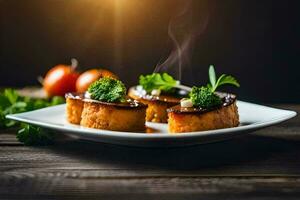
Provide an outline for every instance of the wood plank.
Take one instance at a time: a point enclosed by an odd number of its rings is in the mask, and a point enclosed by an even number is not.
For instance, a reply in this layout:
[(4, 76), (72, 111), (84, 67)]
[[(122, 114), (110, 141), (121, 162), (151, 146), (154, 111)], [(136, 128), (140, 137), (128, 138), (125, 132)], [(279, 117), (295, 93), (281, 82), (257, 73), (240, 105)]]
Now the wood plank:
[(124, 199), (140, 197), (157, 198), (162, 199), (160, 197), (177, 199), (181, 199), (201, 197), (205, 199), (211, 199), (217, 197), (220, 199), (241, 199), (260, 199), (269, 198), (278, 199), (284, 197), (284, 199), (292, 199), (300, 194), (300, 178), (294, 178), (221, 178), (217, 177), (203, 178), (159, 178), (105, 179), (83, 178), (84, 179), (62, 178), (50, 178), (46, 179), (31, 177), (0, 176), (1, 180), (0, 187), (0, 196), (8, 198), (20, 197), (43, 198), (43, 197), (60, 199), (63, 198), (78, 198), (93, 199), (107, 197), (115, 199), (119, 198)]

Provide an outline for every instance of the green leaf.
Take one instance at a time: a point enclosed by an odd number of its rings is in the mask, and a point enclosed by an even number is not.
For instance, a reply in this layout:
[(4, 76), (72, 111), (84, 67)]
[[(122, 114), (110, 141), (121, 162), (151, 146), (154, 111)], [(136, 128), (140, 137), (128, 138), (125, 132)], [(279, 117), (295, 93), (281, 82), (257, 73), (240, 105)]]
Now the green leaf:
[(54, 96), (51, 101), (50, 104), (52, 106), (62, 104), (66, 101), (65, 100), (63, 97), (59, 96)]
[(209, 78), (211, 86), (214, 88), (216, 84), (216, 75), (215, 70), (213, 65), (210, 65), (209, 70)]
[(218, 78), (217, 85), (220, 86), (226, 84), (230, 84), (236, 86), (236, 87), (240, 87), (240, 85), (237, 80), (233, 77), (232, 76), (223, 74), (219, 79)]
[(23, 108), (24, 108), (28, 105), (24, 102), (17, 102), (14, 104), (13, 105), (14, 108), (20, 108), (18, 109)]
[(232, 76), (224, 74), (221, 75), (215, 83), (213, 82), (216, 80), (216, 76), (215, 71), (213, 67), (214, 66), (210, 66), (209, 70), (209, 74), (210, 84), (207, 85), (207, 87), (211, 89), (212, 92), (215, 92), (217, 88), (221, 86), (222, 85), (229, 84), (233, 85), (237, 87), (241, 87), (240, 86), (237, 80)]
[(173, 82), (174, 80), (172, 76), (166, 73), (163, 73), (162, 75), (162, 79), (166, 81), (167, 82)]
[(9, 120), (5, 120), (5, 127), (10, 128), (8, 127), (12, 127), (18, 124), (18, 122), (17, 121)]
[[(51, 99), (36, 99), (28, 97), (23, 97), (18, 95), (17, 91), (10, 89), (6, 89), (0, 93), (0, 128), (14, 127), (21, 124), (12, 120), (6, 119), (6, 114), (11, 114), (29, 111), (45, 107), (59, 104), (64, 102), (64, 99), (60, 97), (54, 97)], [(18, 140), (22, 142), (26, 145), (45, 145), (53, 143), (53, 134), (45, 130), (38, 127), (32, 126), (27, 124), (23, 124), (23, 128), (18, 131), (17, 136)]]
[(143, 88), (145, 90), (148, 92), (150, 92), (155, 89), (158, 89), (167, 92), (171, 91), (178, 83), (178, 81), (173, 78), (173, 77), (166, 73), (161, 74), (157, 73), (152, 73), (154, 74), (145, 75), (147, 76), (141, 75), (139, 78), (139, 83)]
[(15, 102), (17, 101), (19, 96), (18, 95), (18, 94), (15, 90), (11, 89), (5, 89), (4, 92), (4, 96), (7, 97), (7, 98), (11, 104), (17, 103)]
[(3, 110), (11, 105), (10, 101), (9, 100), (6, 96), (3, 95), (5, 94), (0, 94), (0, 108)]
[(18, 131), (17, 136), (16, 136), (18, 140), (26, 145), (31, 146), (33, 145), (38, 146), (53, 144), (53, 141), (54, 137), (52, 133), (46, 130), (39, 127), (33, 126), (34, 125), (22, 124), (23, 128)]
[(11, 105), (12, 106), (6, 108), (3, 112), (5, 115), (10, 114), (25, 112), (26, 110), (26, 106), (27, 104), (23, 102), (16, 102), (15, 104)]

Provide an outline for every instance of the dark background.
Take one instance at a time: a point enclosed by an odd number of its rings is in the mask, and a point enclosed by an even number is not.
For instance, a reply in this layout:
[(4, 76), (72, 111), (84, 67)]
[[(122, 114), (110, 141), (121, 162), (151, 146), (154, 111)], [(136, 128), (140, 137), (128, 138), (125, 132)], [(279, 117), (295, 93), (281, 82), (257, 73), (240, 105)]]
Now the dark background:
[[(14, 86), (37, 85), (36, 76), (45, 74), (49, 68), (61, 63), (69, 63), (70, 58), (75, 57), (80, 61), (80, 70), (97, 67), (107, 68), (117, 73), (128, 86), (136, 83), (138, 76), (142, 73), (151, 73), (161, 58), (166, 56), (172, 47), (167, 31), (170, 19), (176, 14), (182, 5), (182, 1), (177, 0), (32, 0), (0, 0), (0, 86)], [(204, 84), (207, 80), (207, 69), (209, 64), (214, 64), (218, 72), (231, 74), (239, 78), (241, 89), (229, 89), (239, 94), (240, 99), (262, 103), (300, 103), (299, 69), (299, 1), (295, 0), (276, 1), (268, 0), (213, 0), (209, 1), (195, 0), (193, 6), (193, 11), (203, 16), (210, 12), (208, 25), (195, 43), (195, 48), (192, 55), (191, 68), (184, 68), (182, 80), (185, 84)]]

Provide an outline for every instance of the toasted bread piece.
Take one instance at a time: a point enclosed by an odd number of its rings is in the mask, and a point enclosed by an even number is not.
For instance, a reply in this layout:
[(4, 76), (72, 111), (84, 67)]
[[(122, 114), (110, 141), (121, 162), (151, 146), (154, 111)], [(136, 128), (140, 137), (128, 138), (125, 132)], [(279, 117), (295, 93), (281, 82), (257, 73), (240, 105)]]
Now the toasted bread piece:
[(81, 125), (85, 127), (100, 129), (112, 130), (119, 131), (145, 131), (145, 122), (146, 110), (147, 106), (139, 103), (135, 107), (131, 106), (121, 106), (117, 104), (114, 104), (89, 101), (85, 101), (81, 118)]
[(66, 96), (66, 114), (68, 122), (72, 123), (73, 124), (80, 124), (82, 111), (83, 109), (83, 104), (84, 104), (82, 100), (77, 98), (74, 98), (70, 96)]
[(156, 96), (141, 94), (136, 89), (136, 87), (131, 87), (128, 93), (128, 94), (131, 98), (135, 99), (143, 103), (144, 104), (148, 105), (148, 107), (146, 113), (146, 121), (151, 122), (163, 123), (167, 123), (168, 121), (168, 116), (167, 109), (180, 103), (181, 98), (168, 95), (162, 95)]
[(146, 121), (151, 122), (163, 123), (167, 123), (168, 119), (167, 108), (169, 108), (177, 104), (167, 102), (147, 100), (143, 99), (140, 98), (139, 101), (147, 105), (148, 105), (148, 107), (146, 111)]
[(202, 113), (190, 113), (170, 112), (168, 113), (169, 119), (168, 124), (168, 128), (170, 133), (177, 133), (188, 132), (201, 131), (217, 129), (235, 127), (239, 125), (239, 120), (238, 109), (235, 102), (230, 105), (213, 110), (208, 112)]

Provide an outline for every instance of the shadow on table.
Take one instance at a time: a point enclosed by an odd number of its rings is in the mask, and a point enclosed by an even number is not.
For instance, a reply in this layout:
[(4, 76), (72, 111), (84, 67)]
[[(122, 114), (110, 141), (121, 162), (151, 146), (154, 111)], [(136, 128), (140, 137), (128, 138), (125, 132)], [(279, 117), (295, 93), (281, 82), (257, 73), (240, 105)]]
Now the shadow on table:
[(300, 152), (300, 147), (299, 143), (251, 135), (243, 136), (234, 139), (216, 143), (195, 146), (176, 148), (162, 148), (158, 149), (152, 148), (139, 148), (122, 146), (86, 141), (78, 140), (59, 143), (50, 147), (52, 151), (84, 161), (96, 163), (110, 163), (115, 165), (129, 168), (141, 165), (145, 167), (173, 170), (192, 170), (202, 168), (206, 168), (229, 165), (240, 165), (243, 163), (256, 163), (281, 154), (287, 152), (293, 151)]

